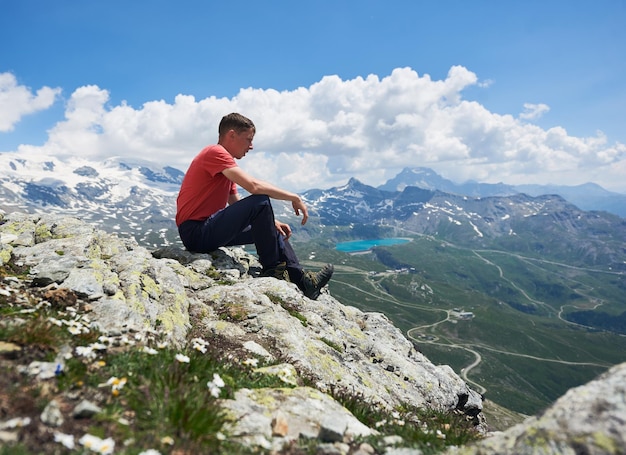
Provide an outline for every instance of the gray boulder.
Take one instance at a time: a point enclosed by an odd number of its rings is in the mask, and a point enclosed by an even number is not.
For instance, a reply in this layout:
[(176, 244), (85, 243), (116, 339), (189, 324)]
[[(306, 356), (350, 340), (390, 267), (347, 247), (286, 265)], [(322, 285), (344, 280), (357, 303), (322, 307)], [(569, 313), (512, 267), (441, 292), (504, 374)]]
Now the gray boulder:
[(502, 433), (497, 433), (474, 445), (448, 450), (448, 455), (494, 455), (498, 454), (533, 455), (573, 455), (584, 454), (591, 455), (622, 454), (626, 453), (626, 362), (614, 367), (587, 384), (570, 390), (541, 415), (532, 417)]

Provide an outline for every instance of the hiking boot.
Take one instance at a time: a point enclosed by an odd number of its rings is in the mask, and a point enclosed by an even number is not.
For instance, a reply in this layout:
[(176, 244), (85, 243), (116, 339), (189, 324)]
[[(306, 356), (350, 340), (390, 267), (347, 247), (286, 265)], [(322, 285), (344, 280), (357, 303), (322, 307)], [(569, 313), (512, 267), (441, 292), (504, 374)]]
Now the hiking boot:
[(277, 263), (276, 267), (265, 269), (261, 272), (260, 277), (271, 277), (289, 282), (290, 281), (288, 272), (286, 266), (286, 262), (282, 262), (278, 264)]
[(332, 264), (327, 264), (318, 272), (304, 271), (300, 282), (298, 286), (306, 297), (314, 300), (318, 298), (321, 290), (328, 282), (333, 274), (334, 268)]

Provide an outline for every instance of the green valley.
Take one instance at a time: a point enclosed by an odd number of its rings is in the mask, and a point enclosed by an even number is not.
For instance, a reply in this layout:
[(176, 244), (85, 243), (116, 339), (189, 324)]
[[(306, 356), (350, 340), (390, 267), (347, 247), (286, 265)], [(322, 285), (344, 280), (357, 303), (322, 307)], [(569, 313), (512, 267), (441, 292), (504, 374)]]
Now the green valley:
[(476, 390), (498, 405), (528, 415), (539, 412), (571, 388), (587, 382), (612, 365), (626, 361), (626, 335), (568, 321), (569, 313), (587, 311), (618, 317), (625, 309), (626, 275), (609, 269), (577, 267), (556, 261), (493, 249), (470, 249), (430, 236), (419, 235), (404, 245), (379, 247), (365, 254), (340, 253), (329, 241), (311, 241), (294, 245), (305, 264), (314, 267), (327, 262), (335, 263), (336, 272), (329, 286), (331, 295), (343, 303), (368, 311), (385, 313), (412, 341), (417, 348), (436, 364), (448, 364)]

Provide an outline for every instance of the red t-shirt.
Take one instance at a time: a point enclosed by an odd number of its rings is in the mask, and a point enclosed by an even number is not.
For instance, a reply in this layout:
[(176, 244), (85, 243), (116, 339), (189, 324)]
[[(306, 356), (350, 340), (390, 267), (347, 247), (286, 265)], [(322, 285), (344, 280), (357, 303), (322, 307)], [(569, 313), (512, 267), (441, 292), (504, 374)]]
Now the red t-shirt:
[(205, 220), (216, 212), (226, 207), (229, 195), (237, 193), (237, 188), (235, 183), (231, 181), (222, 174), (223, 170), (237, 166), (234, 159), (222, 145), (212, 145), (203, 149), (193, 160), (183, 180), (177, 200), (176, 222), (177, 226), (188, 220)]

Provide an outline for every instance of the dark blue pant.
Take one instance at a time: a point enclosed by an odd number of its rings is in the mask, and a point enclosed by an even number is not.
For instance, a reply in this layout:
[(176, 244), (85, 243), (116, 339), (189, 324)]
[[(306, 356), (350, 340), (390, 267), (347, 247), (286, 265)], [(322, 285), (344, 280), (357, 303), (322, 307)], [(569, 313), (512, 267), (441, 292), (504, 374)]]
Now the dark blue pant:
[(286, 262), (291, 281), (298, 283), (302, 274), (302, 268), (289, 242), (285, 240), (276, 229), (275, 220), (270, 198), (265, 195), (251, 195), (232, 204), (203, 221), (188, 220), (181, 224), (178, 229), (181, 240), (189, 251), (200, 253), (208, 253), (224, 246), (255, 244), (259, 260), (264, 269), (272, 268), (282, 262)]

